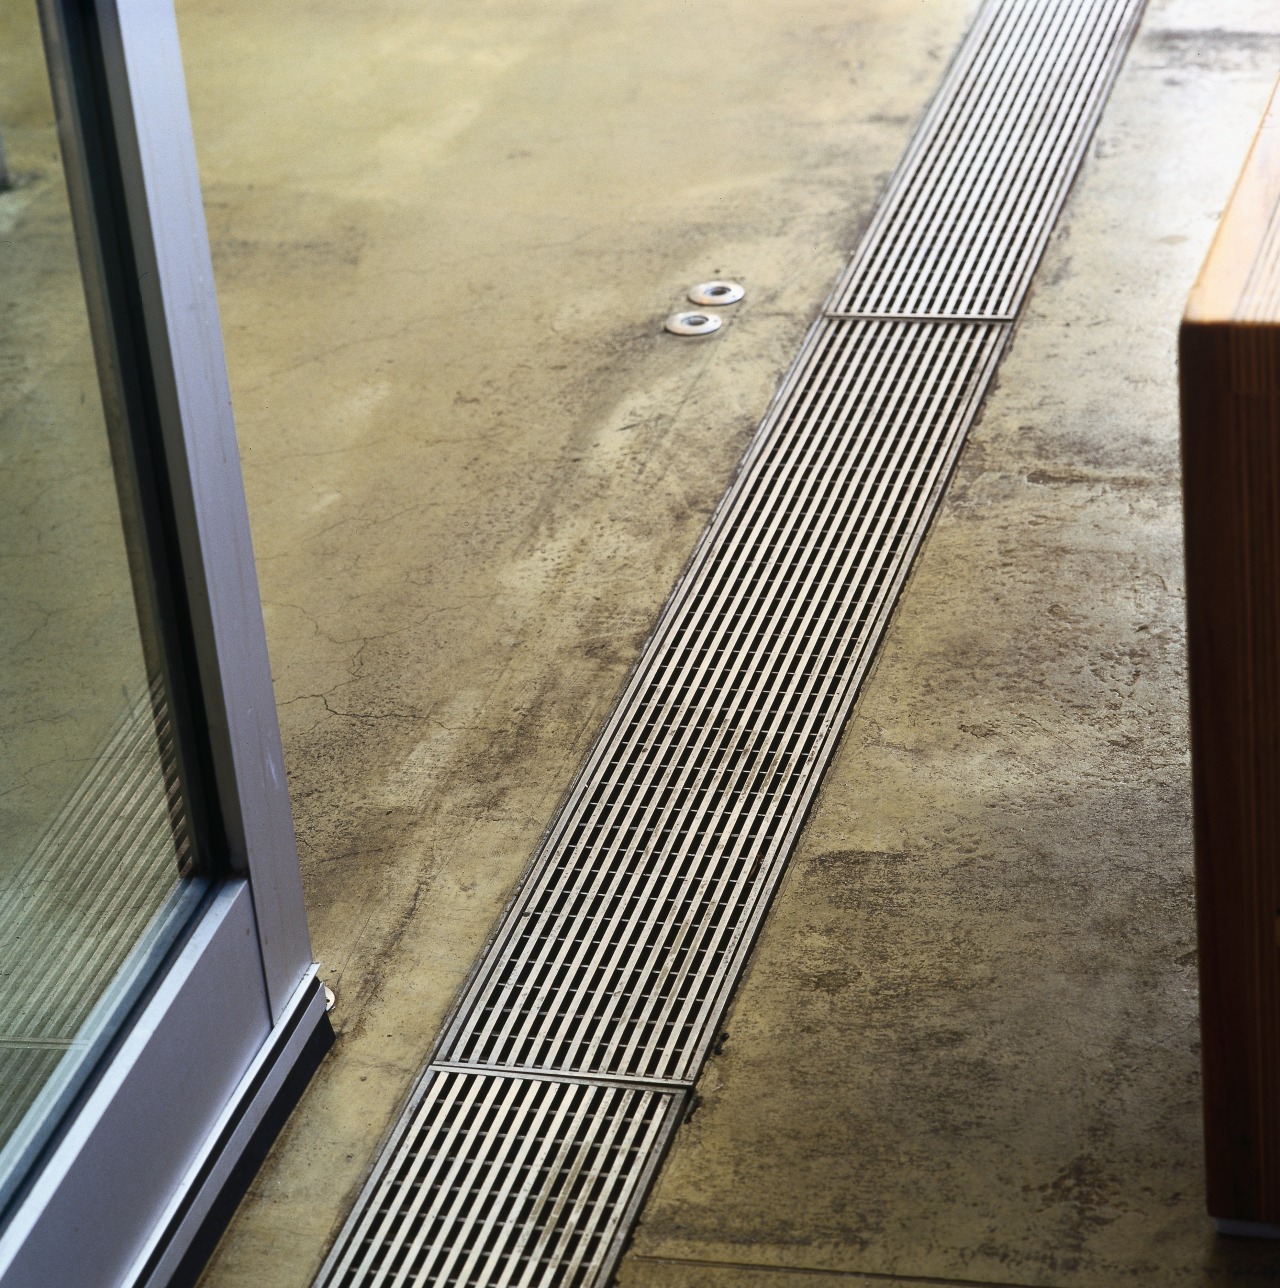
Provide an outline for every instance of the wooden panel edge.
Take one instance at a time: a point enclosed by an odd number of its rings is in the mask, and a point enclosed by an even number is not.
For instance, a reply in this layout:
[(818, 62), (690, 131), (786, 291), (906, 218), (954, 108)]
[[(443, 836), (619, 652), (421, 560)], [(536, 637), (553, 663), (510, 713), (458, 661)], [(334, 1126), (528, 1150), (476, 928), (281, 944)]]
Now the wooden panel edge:
[(1264, 119), (1251, 145), (1244, 167), (1222, 216), (1208, 254), (1188, 300), (1185, 319), (1195, 322), (1280, 320), (1280, 298), (1269, 303), (1266, 311), (1275, 315), (1258, 314), (1259, 294), (1252, 285), (1260, 258), (1271, 254), (1278, 261), (1271, 265), (1272, 274), (1280, 283), (1280, 238), (1275, 235), (1280, 228), (1280, 78), (1273, 89)]

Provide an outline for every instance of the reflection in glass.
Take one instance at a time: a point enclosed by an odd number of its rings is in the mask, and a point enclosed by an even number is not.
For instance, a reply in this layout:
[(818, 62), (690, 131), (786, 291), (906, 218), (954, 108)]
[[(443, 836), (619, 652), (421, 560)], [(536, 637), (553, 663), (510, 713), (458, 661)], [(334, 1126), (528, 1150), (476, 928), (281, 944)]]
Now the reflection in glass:
[(140, 629), (39, 30), (30, 0), (0, 0), (0, 135), (11, 182), (0, 194), (0, 699), (0, 1192), (19, 1175), (188, 912), (198, 884), (182, 877), (189, 853), (155, 645)]

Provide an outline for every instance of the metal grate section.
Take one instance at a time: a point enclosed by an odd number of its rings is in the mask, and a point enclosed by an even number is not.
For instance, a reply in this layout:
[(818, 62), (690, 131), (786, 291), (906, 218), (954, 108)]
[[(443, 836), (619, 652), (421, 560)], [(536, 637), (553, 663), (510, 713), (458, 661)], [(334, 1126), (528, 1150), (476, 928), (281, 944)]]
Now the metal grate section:
[(850, 269), (832, 296), (831, 312), (849, 315), (1012, 319), (1089, 141), (1141, 9), (1141, 0), (997, 0), (984, 6), (902, 162)]
[(730, 493), (580, 783), (443, 1049), (445, 1058), (486, 1065), (679, 1080), (689, 1078), (757, 904), (785, 851), (783, 843), (804, 804), (945, 479), (1003, 340), (1004, 328), (964, 323), (940, 325), (859, 321), (822, 323), (806, 360), (759, 436), (753, 457)]
[(430, 1071), (415, 1110), (402, 1128), (394, 1154), (385, 1157), (364, 1214), (331, 1255), (327, 1283), (337, 1288), (367, 1288), (416, 1285), (433, 1288), (531, 1288), (535, 1285), (580, 1288), (607, 1267), (615, 1234), (655, 1160), (659, 1140), (678, 1106), (676, 1092), (439, 1069)]

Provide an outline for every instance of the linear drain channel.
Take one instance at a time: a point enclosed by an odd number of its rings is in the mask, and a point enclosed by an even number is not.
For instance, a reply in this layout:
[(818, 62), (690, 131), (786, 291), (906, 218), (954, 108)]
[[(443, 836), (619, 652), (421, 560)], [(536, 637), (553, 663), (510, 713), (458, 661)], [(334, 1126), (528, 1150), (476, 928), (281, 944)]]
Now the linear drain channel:
[(953, 63), (824, 317), (814, 326), (546, 841), (316, 1282), (327, 1288), (372, 1288), (376, 1285), (590, 1285), (606, 1282), (742, 968), (752, 940), (969, 428), (1134, 29), (1142, 0), (988, 0)]

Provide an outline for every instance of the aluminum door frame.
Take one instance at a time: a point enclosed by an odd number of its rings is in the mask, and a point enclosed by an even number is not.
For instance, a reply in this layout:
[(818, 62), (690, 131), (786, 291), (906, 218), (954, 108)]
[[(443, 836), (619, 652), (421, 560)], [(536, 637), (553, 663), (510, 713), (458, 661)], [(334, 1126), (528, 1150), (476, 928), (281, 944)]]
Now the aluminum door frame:
[[(147, 374), (151, 442), (131, 447), (134, 468), (145, 451), (163, 512), (161, 560), (173, 573), (169, 610), (181, 657), (166, 656), (189, 703), (173, 714), (186, 722), (196, 753), (186, 769), (207, 809), (196, 839), (215, 890), (130, 1021), (116, 1047), (38, 1162), (0, 1227), (0, 1286), (44, 1284), (158, 1284), (194, 1280), (204, 1251), (332, 1037), (308, 933), (174, 10), (170, 0), (38, 0), (81, 263), (101, 368), (133, 362)], [(133, 331), (121, 340), (121, 309)]]

